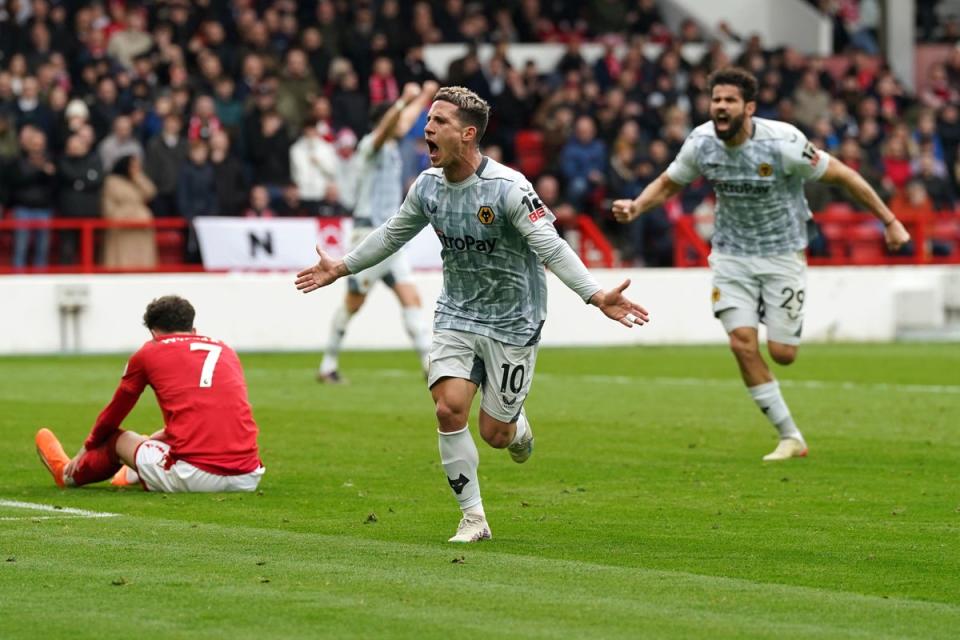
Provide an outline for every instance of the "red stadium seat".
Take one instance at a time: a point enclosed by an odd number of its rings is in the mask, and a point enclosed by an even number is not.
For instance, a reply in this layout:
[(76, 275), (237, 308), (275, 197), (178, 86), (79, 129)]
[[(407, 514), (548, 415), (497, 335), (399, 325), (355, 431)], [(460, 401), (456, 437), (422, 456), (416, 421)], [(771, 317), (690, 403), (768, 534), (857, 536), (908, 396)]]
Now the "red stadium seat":
[(885, 256), (885, 248), (883, 232), (874, 222), (867, 222), (848, 227), (846, 233), (849, 244), (849, 257), (851, 264), (861, 265), (883, 263)]
[(514, 144), (517, 164), (519, 171), (532, 180), (541, 174), (545, 166), (543, 134), (537, 130), (521, 130), (515, 135)]

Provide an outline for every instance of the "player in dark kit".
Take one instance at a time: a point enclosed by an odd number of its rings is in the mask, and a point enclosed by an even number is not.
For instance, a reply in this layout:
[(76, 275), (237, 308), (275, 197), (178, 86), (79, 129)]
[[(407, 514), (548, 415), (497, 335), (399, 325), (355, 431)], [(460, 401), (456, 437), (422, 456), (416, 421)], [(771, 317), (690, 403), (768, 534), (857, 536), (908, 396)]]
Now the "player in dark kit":
[[(150, 302), (142, 319), (153, 337), (130, 357), (113, 399), (100, 414), (81, 451), (71, 460), (50, 429), (41, 429), (35, 436), (37, 451), (59, 487), (76, 487), (117, 477), (113, 484), (128, 484), (139, 481), (146, 490), (168, 492), (255, 491), (265, 470), (258, 455), (257, 439), (258, 429), (252, 414), (241, 364), (235, 352), (223, 342), (197, 334), (193, 324), (195, 310), (186, 299), (167, 295)], [(119, 428), (148, 384), (153, 388), (164, 419), (164, 428), (148, 437)]]

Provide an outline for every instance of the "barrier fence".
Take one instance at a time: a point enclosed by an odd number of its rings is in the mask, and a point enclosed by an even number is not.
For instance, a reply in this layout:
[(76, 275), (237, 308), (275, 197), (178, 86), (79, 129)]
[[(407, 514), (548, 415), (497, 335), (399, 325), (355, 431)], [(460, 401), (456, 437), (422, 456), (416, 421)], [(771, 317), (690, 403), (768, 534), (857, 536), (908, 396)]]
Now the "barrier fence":
[[(55, 218), (46, 221), (0, 219), (0, 274), (60, 273), (185, 272), (218, 271), (183, 261), (188, 222), (178, 218), (163, 218), (141, 222), (115, 221), (96, 218), (71, 219)], [(960, 264), (960, 216), (922, 211), (899, 214), (912, 237), (912, 242), (905, 252), (890, 254), (884, 247), (882, 225), (868, 215), (847, 210), (830, 210), (814, 215), (820, 236), (811, 246), (810, 265), (871, 265)], [(99, 264), (98, 257), (103, 231), (109, 229), (154, 229), (157, 246), (157, 264), (153, 267), (116, 269)], [(76, 264), (50, 264), (44, 267), (29, 266), (18, 269), (12, 265), (13, 234), (17, 230), (47, 230), (53, 232), (51, 259), (56, 263), (58, 251), (57, 234), (63, 231), (79, 231)], [(610, 268), (617, 266), (614, 248), (589, 216), (580, 216), (574, 229), (567, 229), (567, 238), (588, 266)], [(704, 221), (682, 214), (673, 221), (674, 267), (706, 267), (710, 247), (697, 228)], [(318, 232), (334, 223), (334, 219), (317, 219)], [(251, 269), (263, 269), (252, 264)]]

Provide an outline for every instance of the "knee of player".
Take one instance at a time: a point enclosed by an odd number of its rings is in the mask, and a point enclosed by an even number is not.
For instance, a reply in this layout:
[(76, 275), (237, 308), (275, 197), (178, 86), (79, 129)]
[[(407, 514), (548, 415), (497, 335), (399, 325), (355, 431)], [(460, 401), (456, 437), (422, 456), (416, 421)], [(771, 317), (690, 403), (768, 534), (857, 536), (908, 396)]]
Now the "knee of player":
[(435, 412), (438, 422), (441, 427), (456, 428), (466, 425), (467, 419), (467, 411), (461, 407), (454, 406), (442, 399), (436, 402)]
[(736, 357), (741, 358), (747, 358), (760, 355), (757, 342), (754, 338), (741, 335), (734, 331), (729, 334), (729, 347)]
[(497, 449), (501, 449), (507, 447), (510, 443), (510, 436), (508, 428), (489, 428), (487, 429), (481, 429), (481, 435), (484, 441), (490, 446)]
[(798, 354), (798, 350), (795, 346), (779, 344), (770, 344), (768, 345), (770, 356), (775, 362), (781, 365), (788, 365), (793, 363), (796, 359)]

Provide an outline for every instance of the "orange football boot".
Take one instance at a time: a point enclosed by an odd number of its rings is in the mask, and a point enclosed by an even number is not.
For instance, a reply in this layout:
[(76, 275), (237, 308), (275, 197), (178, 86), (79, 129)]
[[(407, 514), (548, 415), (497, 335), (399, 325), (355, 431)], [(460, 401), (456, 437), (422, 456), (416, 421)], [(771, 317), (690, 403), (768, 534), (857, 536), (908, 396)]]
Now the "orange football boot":
[(121, 487), (132, 486), (137, 484), (137, 482), (131, 482), (128, 478), (128, 474), (132, 471), (124, 464), (111, 479), (110, 484), (114, 486)]
[(42, 462), (49, 471), (58, 487), (64, 488), (65, 484), (63, 476), (63, 471), (66, 465), (70, 462), (70, 458), (65, 452), (61, 444), (53, 432), (46, 428), (41, 428), (37, 433), (35, 437), (36, 450)]

